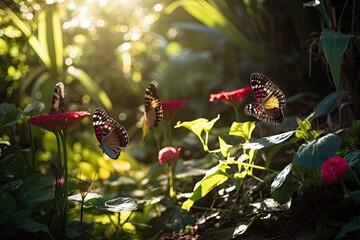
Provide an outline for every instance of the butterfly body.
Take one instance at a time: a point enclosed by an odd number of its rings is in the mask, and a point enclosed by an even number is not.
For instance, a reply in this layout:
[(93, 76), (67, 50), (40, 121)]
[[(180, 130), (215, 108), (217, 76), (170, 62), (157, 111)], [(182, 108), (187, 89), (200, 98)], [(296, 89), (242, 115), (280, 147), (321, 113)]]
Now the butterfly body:
[(96, 108), (93, 115), (93, 121), (94, 129), (96, 137), (99, 142), (99, 148), (111, 158), (116, 160), (120, 156), (121, 152), (121, 147), (126, 147), (129, 142), (129, 137), (126, 129), (122, 126), (116, 121), (110, 117), (108, 115), (104, 109), (100, 108)]
[(162, 104), (157, 92), (156, 88), (154, 84), (149, 84), (145, 92), (145, 98), (144, 105), (145, 109), (143, 119), (143, 139), (147, 134), (148, 132), (151, 127), (157, 127), (161, 121), (163, 117), (163, 113)]
[(51, 114), (59, 112), (64, 112), (64, 85), (62, 82), (58, 82), (55, 86), (52, 99), (51, 107), (50, 112)]
[(250, 116), (254, 116), (261, 121), (272, 124), (277, 125), (281, 123), (284, 118), (283, 109), (286, 104), (286, 99), (284, 94), (268, 77), (263, 74), (259, 73), (252, 73), (250, 77), (250, 83), (257, 101), (257, 103), (247, 104), (245, 108), (245, 113)]

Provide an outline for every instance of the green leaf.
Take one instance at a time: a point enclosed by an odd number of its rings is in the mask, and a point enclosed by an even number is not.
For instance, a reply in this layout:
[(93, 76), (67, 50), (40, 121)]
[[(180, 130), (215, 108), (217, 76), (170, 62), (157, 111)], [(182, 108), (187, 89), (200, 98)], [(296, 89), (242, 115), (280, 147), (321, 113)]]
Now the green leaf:
[(21, 195), (20, 202), (25, 208), (30, 209), (39, 204), (41, 204), (54, 198), (54, 189), (52, 185), (53, 179), (55, 178), (39, 174), (34, 174), (24, 180), (24, 181), (20, 187), (20, 191)]
[(210, 2), (203, 0), (180, 0), (172, 2), (165, 10), (165, 13), (169, 14), (173, 12), (177, 7), (182, 7), (190, 14), (195, 18), (204, 24), (209, 27), (217, 30), (222, 33), (227, 37), (235, 44), (237, 44), (240, 48), (252, 53), (254, 55), (261, 58), (265, 59), (264, 52), (264, 48), (261, 44), (257, 44), (254, 40), (247, 36), (246, 31), (242, 31), (238, 29), (236, 25), (226, 17), (227, 15), (222, 12), (215, 6)]
[(20, 110), (13, 104), (7, 103), (3, 103), (1, 104), (0, 105), (0, 129), (10, 126), (14, 125), (15, 124), (22, 118), (22, 114)]
[(293, 133), (296, 131), (291, 131), (272, 136), (262, 138), (252, 142), (243, 144), (242, 145), (244, 149), (262, 149), (262, 148), (278, 144), (283, 142), (293, 135)]
[(328, 29), (324, 29), (321, 34), (320, 41), (326, 58), (330, 68), (335, 86), (338, 92), (340, 85), (340, 79), (341, 67), (343, 60), (343, 56), (346, 49), (351, 38), (351, 35), (347, 35), (337, 32), (332, 31)]
[(356, 121), (352, 124), (353, 125), (345, 130), (350, 133), (353, 137), (354, 136), (360, 132), (360, 119)]
[[(204, 118), (200, 118), (192, 121), (182, 122), (178, 122), (174, 128), (184, 127), (188, 129), (194, 133), (198, 137), (202, 144), (205, 151), (208, 151), (207, 142), (208, 135), (213, 126), (220, 117), (220, 115), (217, 116), (217, 117), (210, 121)], [(202, 137), (202, 134), (203, 130), (206, 134), (206, 136), (205, 141)]]
[[(85, 198), (83, 206), (85, 208), (89, 208), (94, 206), (98, 208), (99, 209), (106, 209), (105, 202), (105, 201), (102, 195), (95, 193), (88, 193)], [(82, 198), (81, 194), (79, 193), (75, 195), (73, 195), (68, 197), (68, 200), (79, 206), (81, 206)]]
[(193, 191), (193, 195), (182, 204), (182, 209), (189, 211), (195, 202), (203, 197), (213, 189), (228, 180), (228, 174), (226, 173), (226, 169), (230, 167), (222, 161), (218, 165), (210, 169), (206, 174), (203, 179), (198, 182), (195, 186)]
[(275, 201), (276, 201), (281, 204), (285, 204), (287, 202), (291, 199), (292, 195), (295, 190), (291, 180), (289, 177), (289, 173), (290, 173), (292, 168), (292, 164), (291, 163), (285, 167), (275, 178), (271, 185), (271, 195)]
[(235, 122), (233, 122), (230, 128), (229, 135), (239, 136), (242, 137), (248, 142), (251, 138), (252, 131), (255, 129), (255, 122), (251, 122), (250, 121), (241, 123)]
[(43, 64), (49, 68), (50, 66), (50, 60), (48, 55), (43, 46), (39, 41), (32, 33), (33, 32), (31, 28), (14, 13), (11, 9), (7, 7), (4, 3), (0, 2), (1, 6), (5, 9), (5, 11), (10, 18), (19, 29), (27, 38), (29, 44), (43, 63)]
[(314, 113), (311, 117), (310, 119), (312, 120), (315, 118), (326, 115), (332, 111), (336, 106), (337, 92), (334, 92), (328, 95), (320, 101), (320, 102), (316, 107)]
[(115, 212), (119, 212), (132, 211), (137, 209), (137, 203), (135, 199), (127, 197), (117, 197), (119, 198), (109, 200), (105, 202), (105, 204), (107, 208), (108, 211)]
[(112, 109), (112, 104), (110, 100), (105, 91), (101, 89), (95, 81), (86, 73), (82, 70), (78, 68), (70, 67), (72, 68), (68, 68), (68, 74), (79, 80), (82, 85), (86, 88), (89, 93), (89, 95), (93, 98), (95, 102), (102, 105), (107, 109)]
[(62, 35), (62, 31), (59, 13), (56, 4), (50, 5), (45, 13), (45, 11), (40, 12), (39, 17), (38, 38), (41, 43), (44, 47), (45, 51), (48, 53), (50, 60), (50, 69), (54, 75), (59, 75), (63, 73), (63, 48)]
[(45, 109), (45, 104), (43, 102), (35, 101), (33, 102), (28, 104), (23, 111), (24, 115), (29, 116), (33, 116), (38, 114)]
[(42, 223), (37, 222), (31, 219), (25, 211), (20, 211), (15, 214), (12, 219), (15, 224), (17, 229), (22, 229), (26, 232), (33, 233), (37, 233), (41, 231), (47, 233), (47, 235), (50, 239), (54, 239), (50, 233), (50, 231), (47, 225)]
[(356, 150), (358, 151), (354, 151), (349, 153), (345, 156), (343, 157), (349, 161), (349, 164), (351, 167), (358, 168), (356, 169), (360, 170), (360, 150)]
[(66, 236), (70, 239), (74, 239), (79, 237), (86, 232), (86, 230), (87, 224), (84, 222), (77, 221), (73, 221), (69, 223), (68, 226), (66, 233)]
[(329, 158), (335, 155), (339, 149), (341, 144), (341, 140), (339, 136), (333, 133), (329, 133), (321, 138), (320, 139), (305, 143), (300, 146), (293, 160), (293, 163), (299, 166), (312, 169), (321, 167), (323, 163)]
[(218, 137), (220, 146), (220, 150), (223, 156), (224, 157), (228, 157), (229, 155), (229, 151), (232, 146), (233, 145), (229, 145), (220, 137)]
[(16, 202), (14, 197), (10, 193), (6, 192), (0, 192), (0, 224), (2, 224), (8, 221), (13, 214), (16, 207)]
[(336, 239), (342, 239), (347, 234), (354, 231), (359, 230), (360, 230), (360, 217), (355, 217), (354, 219), (343, 226), (341, 230), (335, 238)]
[[(135, 199), (126, 197), (120, 197), (106, 201), (104, 200), (103, 196), (96, 193), (88, 193), (85, 198), (83, 207), (84, 206), (85, 208), (89, 208), (93, 206), (101, 210), (107, 210), (113, 212), (120, 212), (136, 210), (137, 208), (137, 203)], [(68, 198), (68, 199), (76, 204), (76, 205), (81, 206), (82, 198), (80, 192), (79, 194), (73, 195)]]

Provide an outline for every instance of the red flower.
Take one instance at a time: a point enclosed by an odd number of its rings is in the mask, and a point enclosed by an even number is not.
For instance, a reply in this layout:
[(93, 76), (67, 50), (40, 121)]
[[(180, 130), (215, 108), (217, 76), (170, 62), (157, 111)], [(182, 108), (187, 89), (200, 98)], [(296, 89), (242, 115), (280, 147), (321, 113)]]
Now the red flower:
[(245, 98), (247, 94), (251, 92), (252, 90), (250, 86), (246, 86), (248, 87), (243, 88), (230, 92), (225, 92), (223, 91), (216, 94), (211, 94), (210, 97), (209, 101), (212, 102), (215, 100), (219, 100), (228, 105), (239, 105), (244, 98)]
[(55, 185), (60, 185), (60, 186), (64, 184), (65, 182), (64, 178), (62, 177), (59, 179), (57, 179), (52, 182), (53, 187), (57, 186)]
[(170, 147), (163, 147), (159, 152), (158, 158), (159, 162), (161, 165), (165, 163), (169, 163), (175, 161), (179, 156), (179, 150), (178, 148)]
[(66, 131), (67, 132), (71, 131), (75, 126), (77, 122), (81, 121), (81, 120), (90, 115), (90, 113), (83, 111), (69, 111), (65, 113), (60, 112), (52, 114), (48, 114), (31, 117), (28, 121), (31, 124), (37, 125), (49, 131), (54, 132), (58, 132), (62, 130)]
[(325, 182), (331, 183), (338, 182), (339, 182), (344, 174), (348, 172), (349, 166), (349, 164), (347, 160), (341, 157), (335, 156), (334, 156), (325, 161), (322, 166), (322, 171), (321, 176)]
[(162, 102), (162, 106), (164, 114), (164, 117), (168, 119), (172, 119), (177, 113), (181, 107), (185, 104), (186, 100), (173, 100), (169, 101), (166, 101)]

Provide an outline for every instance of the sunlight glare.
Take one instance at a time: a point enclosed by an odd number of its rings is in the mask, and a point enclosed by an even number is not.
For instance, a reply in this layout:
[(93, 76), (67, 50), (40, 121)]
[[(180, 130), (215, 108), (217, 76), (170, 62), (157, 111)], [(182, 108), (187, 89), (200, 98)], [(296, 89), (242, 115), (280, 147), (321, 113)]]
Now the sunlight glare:
[(76, 3), (74, 2), (70, 2), (68, 6), (69, 10), (74, 10), (76, 7)]
[(159, 3), (158, 3), (154, 5), (154, 10), (157, 12), (159, 12), (163, 10), (163, 5)]

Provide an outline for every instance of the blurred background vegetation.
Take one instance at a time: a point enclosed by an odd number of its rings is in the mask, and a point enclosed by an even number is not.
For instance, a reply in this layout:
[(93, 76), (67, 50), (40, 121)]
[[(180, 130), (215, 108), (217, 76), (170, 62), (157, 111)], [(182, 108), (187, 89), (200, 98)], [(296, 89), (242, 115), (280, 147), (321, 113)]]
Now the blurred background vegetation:
[[(308, 116), (321, 99), (335, 90), (318, 38), (324, 25), (336, 31), (355, 34), (359, 27), (359, 20), (353, 27), (352, 10), (359, 14), (359, 5), (355, 8), (340, 1), (322, 1), (321, 5), (328, 14), (334, 14), (329, 21), (316, 6), (317, 1), (283, 0), (270, 1), (254, 0), (211, 1), (107, 0), (57, 0), (35, 1), (5, 0), (0, 2), (0, 103), (13, 103), (22, 110), (31, 102), (40, 101), (45, 103), (45, 113), (49, 110), (54, 86), (59, 81), (65, 82), (65, 105), (67, 110), (85, 110), (91, 112), (97, 107), (104, 107), (110, 115), (128, 130), (131, 142), (117, 161), (105, 161), (94, 135), (91, 118), (85, 119), (69, 137), (68, 144), (71, 174), (79, 176), (79, 168), (83, 178), (91, 179), (97, 170), (99, 180), (96, 185), (105, 193), (149, 199), (159, 194), (161, 185), (157, 177), (165, 170), (157, 166), (157, 150), (155, 140), (151, 136), (141, 141), (141, 121), (145, 87), (151, 82), (156, 82), (161, 101), (186, 99), (186, 103), (173, 121), (188, 121), (201, 117), (212, 119), (219, 113), (221, 117), (217, 126), (229, 126), (234, 119), (233, 110), (219, 102), (209, 103), (210, 93), (235, 90), (249, 85), (249, 75), (253, 72), (260, 72), (269, 76), (287, 96), (288, 102), (285, 112), (286, 119), (281, 127), (264, 126), (255, 133), (261, 135), (292, 129), (296, 126), (295, 118)], [(55, 136), (36, 127), (34, 132), (38, 169), (44, 172), (49, 171), (48, 160), (53, 158), (56, 150)], [(202, 146), (185, 130), (173, 128), (173, 145), (182, 146), (181, 157), (185, 160), (204, 157), (205, 153), (197, 151)], [(13, 146), (30, 147), (27, 127), (20, 125), (1, 131), (2, 139), (10, 141)], [(359, 88), (359, 72), (352, 72), (358, 62), (358, 55), (354, 54), (352, 62), (355, 66), (350, 70), (357, 92)], [(149, 224), (150, 216), (137, 214), (136, 221)], [(341, 25), (331, 24), (333, 19), (341, 18)], [(241, 111), (241, 121), (251, 120)], [(160, 144), (167, 145), (165, 137)], [(193, 186), (188, 182), (189, 191)]]

